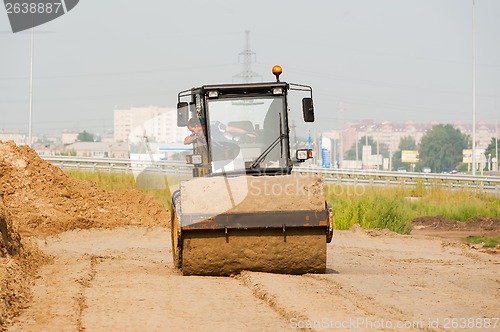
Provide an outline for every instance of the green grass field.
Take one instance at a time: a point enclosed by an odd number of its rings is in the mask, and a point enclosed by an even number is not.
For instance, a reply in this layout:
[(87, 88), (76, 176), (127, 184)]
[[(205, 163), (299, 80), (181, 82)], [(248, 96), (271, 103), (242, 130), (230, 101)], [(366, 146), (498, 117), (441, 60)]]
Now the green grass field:
[(438, 215), (459, 221), (465, 221), (480, 217), (500, 218), (500, 200), (494, 196), (463, 190), (451, 190), (438, 186), (425, 189), (422, 185), (411, 188), (407, 186), (395, 187), (360, 187), (356, 189), (352, 187), (331, 185), (326, 187), (326, 200), (332, 204), (335, 218), (336, 229), (348, 229), (356, 223), (360, 224), (363, 228), (387, 228), (398, 233), (407, 234), (411, 231), (411, 220), (417, 217)]

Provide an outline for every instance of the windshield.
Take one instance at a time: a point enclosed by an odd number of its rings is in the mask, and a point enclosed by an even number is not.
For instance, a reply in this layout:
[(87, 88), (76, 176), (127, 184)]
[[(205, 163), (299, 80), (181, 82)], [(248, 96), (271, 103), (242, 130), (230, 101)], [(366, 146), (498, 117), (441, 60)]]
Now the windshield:
[(212, 172), (243, 171), (247, 168), (259, 169), (266, 168), (283, 168), (287, 166), (288, 148), (288, 139), (281, 134), (286, 133), (284, 100), (284, 96), (269, 96), (271, 97), (212, 99), (208, 100), (208, 110), (209, 122), (208, 126), (209, 142), (212, 159)]

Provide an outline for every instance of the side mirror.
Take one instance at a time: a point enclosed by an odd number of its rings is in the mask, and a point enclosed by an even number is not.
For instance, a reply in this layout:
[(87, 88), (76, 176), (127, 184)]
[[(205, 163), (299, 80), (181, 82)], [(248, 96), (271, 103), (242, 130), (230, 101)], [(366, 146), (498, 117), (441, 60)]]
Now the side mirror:
[(177, 126), (180, 127), (186, 127), (189, 119), (189, 104), (186, 102), (179, 102), (177, 105)]
[(304, 98), (302, 99), (303, 117), (305, 122), (314, 122), (315, 118), (314, 119), (314, 114), (313, 99), (311, 98)]

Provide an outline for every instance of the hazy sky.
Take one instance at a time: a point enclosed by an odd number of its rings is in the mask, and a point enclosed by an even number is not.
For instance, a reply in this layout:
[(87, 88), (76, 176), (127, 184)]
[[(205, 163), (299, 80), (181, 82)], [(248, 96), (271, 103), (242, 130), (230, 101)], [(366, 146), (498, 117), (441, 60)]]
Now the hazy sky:
[[(424, 122), (437, 121), (444, 123), (472, 123), (472, 0), (403, 0), (251, 1), (129, 1), (80, 0), (79, 4), (64, 16), (35, 28), (34, 65), (33, 133), (57, 133), (64, 129), (103, 132), (112, 126), (113, 109), (145, 105), (175, 106), (178, 92), (198, 85), (229, 82), (243, 69), (238, 55), (245, 47), (245, 30), (250, 30), (251, 49), (257, 54), (253, 70), (263, 76), (264, 80), (275, 80), (270, 70), (275, 63), (284, 67), (283, 81), (307, 84), (313, 87), (319, 129), (336, 129), (339, 103), (344, 107), (343, 122), (363, 119)], [(24, 130), (28, 129), (29, 95), (30, 32), (11, 33), (5, 8), (0, 8), (0, 129), (17, 128)], [(476, 0), (476, 25), (477, 121), (486, 121), (494, 124), (500, 112), (500, 0)], [(296, 124), (305, 127), (297, 115)]]

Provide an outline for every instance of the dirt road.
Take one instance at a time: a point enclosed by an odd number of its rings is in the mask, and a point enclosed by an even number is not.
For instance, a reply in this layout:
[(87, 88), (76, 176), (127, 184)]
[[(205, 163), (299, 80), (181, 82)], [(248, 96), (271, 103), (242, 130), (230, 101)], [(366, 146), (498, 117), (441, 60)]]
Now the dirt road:
[(102, 331), (117, 330), (131, 331), (180, 330), (199, 331), (278, 331), (304, 328), (344, 330), (462, 330), (500, 330), (500, 263), (499, 256), (480, 253), (458, 243), (440, 239), (405, 236), (379, 231), (366, 232), (360, 229), (338, 232), (328, 248), (328, 274), (296, 276), (246, 272), (234, 277), (183, 277), (172, 267), (168, 229), (162, 228), (130, 228), (72, 230), (38, 242), (40, 248), (55, 258), (53, 263), (42, 267), (33, 289), (34, 300), (9, 329), (13, 331)]

